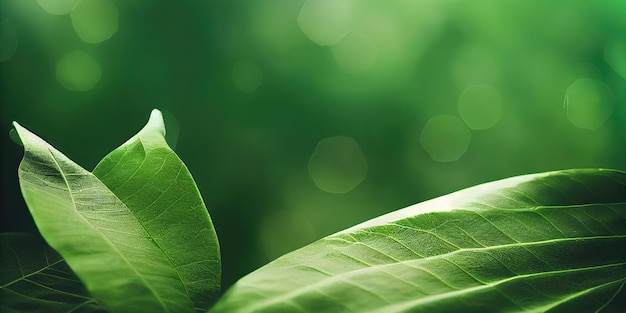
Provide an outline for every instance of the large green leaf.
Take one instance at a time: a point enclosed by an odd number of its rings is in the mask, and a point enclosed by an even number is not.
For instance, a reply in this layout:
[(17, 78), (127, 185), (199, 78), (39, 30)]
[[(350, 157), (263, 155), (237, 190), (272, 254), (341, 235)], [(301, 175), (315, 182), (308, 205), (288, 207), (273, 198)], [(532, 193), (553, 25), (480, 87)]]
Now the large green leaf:
[(177, 155), (170, 149), (165, 140), (165, 130), (160, 112), (155, 110), (146, 126), (136, 135), (104, 158), (96, 167), (93, 172), (108, 188), (132, 210), (137, 218), (156, 243), (161, 248), (177, 271), (188, 293), (198, 310), (206, 310), (219, 295), (221, 279), (220, 251), (216, 234), (204, 203), (189, 171)]
[(49, 313), (60, 312), (103, 312), (103, 308), (91, 297), (83, 285), (59, 255), (46, 244), (41, 237), (35, 235), (22, 233), (1, 233), (0, 238), (0, 312), (45, 312)]
[(243, 278), (228, 291), (210, 312), (444, 312), (626, 312), (626, 173), (612, 170), (572, 170), (515, 177), (470, 188), (397, 211), (330, 236), (286, 255)]
[[(85, 285), (94, 298), (113, 312), (190, 312), (206, 310), (218, 291), (220, 273), (217, 241), (213, 227), (196, 187), (185, 166), (167, 146), (163, 139), (164, 129), (160, 112), (155, 110), (145, 128), (128, 142), (103, 160), (99, 174), (108, 177), (102, 180), (79, 166), (41, 139), (16, 123), (15, 128), (26, 151), (18, 172), (22, 193), (39, 231), (50, 245), (60, 254)], [(120, 161), (117, 166), (106, 166), (111, 161)], [(117, 158), (121, 152), (131, 156)], [(191, 237), (188, 227), (196, 231)], [(112, 188), (107, 187), (103, 181), (110, 183)], [(132, 190), (133, 194), (126, 194), (126, 190)]]

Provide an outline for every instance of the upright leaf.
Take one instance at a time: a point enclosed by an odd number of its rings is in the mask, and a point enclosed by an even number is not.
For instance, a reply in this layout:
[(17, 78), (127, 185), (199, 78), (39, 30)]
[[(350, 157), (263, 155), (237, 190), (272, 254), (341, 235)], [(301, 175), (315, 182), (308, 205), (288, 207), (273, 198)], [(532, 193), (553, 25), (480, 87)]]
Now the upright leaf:
[(626, 173), (612, 170), (572, 170), (516, 177), (477, 186), (397, 211), (330, 236), (276, 260), (240, 280), (222, 298), (210, 312), (381, 312), (626, 312)]
[(148, 123), (139, 133), (104, 158), (94, 169), (93, 174), (97, 177), (128, 207), (176, 269), (186, 291), (198, 310), (206, 310), (219, 295), (221, 276), (220, 252), (216, 234), (206, 208), (195, 183), (188, 169), (176, 154), (170, 149), (165, 140), (165, 129), (161, 113), (154, 109)]
[[(46, 240), (64, 259), (98, 301), (114, 312), (190, 312), (206, 310), (219, 285), (219, 257), (216, 237), (195, 185), (181, 163), (162, 162), (174, 158), (171, 154), (147, 153), (143, 163), (155, 166), (152, 171), (165, 175), (155, 179), (147, 175), (135, 177), (127, 187), (137, 193), (132, 197), (123, 193), (123, 201), (94, 175), (79, 166), (37, 136), (15, 123), (15, 127), (26, 151), (18, 172), (22, 193), (40, 232)], [(146, 128), (139, 134), (141, 144), (148, 144), (150, 150), (157, 145), (158, 137), (163, 135), (164, 130), (160, 112), (154, 111)], [(197, 237), (205, 237), (204, 242), (213, 242), (208, 246), (195, 246), (198, 240), (188, 237), (190, 227)], [(129, 164), (120, 163), (118, 169), (112, 171), (111, 177), (118, 177)], [(195, 195), (172, 200), (171, 187), (180, 194)], [(188, 278), (195, 269), (201, 272), (193, 281)], [(181, 245), (177, 236), (185, 236), (189, 244)], [(198, 290), (203, 289), (207, 292), (204, 299), (199, 299)], [(131, 199), (147, 198), (143, 206)], [(129, 153), (141, 153), (133, 143)], [(193, 224), (180, 223), (187, 220), (188, 215), (195, 220)], [(208, 272), (213, 275), (198, 276)], [(168, 198), (169, 202), (158, 202)]]
[(80, 281), (60, 256), (45, 243), (41, 237), (35, 235), (22, 233), (0, 233), (0, 312), (46, 312), (50, 313), (61, 312), (104, 312), (104, 310), (91, 296)]

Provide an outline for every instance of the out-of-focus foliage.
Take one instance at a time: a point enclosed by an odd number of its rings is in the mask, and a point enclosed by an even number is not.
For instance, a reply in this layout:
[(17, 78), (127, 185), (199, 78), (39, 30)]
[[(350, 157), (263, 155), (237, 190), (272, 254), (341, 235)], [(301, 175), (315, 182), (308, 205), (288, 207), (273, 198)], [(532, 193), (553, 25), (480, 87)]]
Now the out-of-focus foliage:
[[(565, 168), (598, 167), (626, 169), (626, 2), (619, 0), (498, 1), (494, 0), (355, 1), (301, 0), (231, 1), (98, 0), (86, 5), (85, 0), (3, 0), (0, 4), (1, 26), (1, 126), (6, 135), (13, 119), (34, 126), (72, 159), (91, 168), (126, 136), (128, 128), (115, 125), (133, 125), (155, 106), (163, 111), (169, 131), (167, 138), (189, 167), (211, 211), (223, 250), (224, 286), (279, 255), (338, 230), (404, 206), (482, 182), (525, 173)], [(14, 172), (23, 152), (6, 136), (2, 136), (2, 231), (32, 230)], [(81, 140), (92, 140), (97, 148), (86, 150), (73, 145)]]

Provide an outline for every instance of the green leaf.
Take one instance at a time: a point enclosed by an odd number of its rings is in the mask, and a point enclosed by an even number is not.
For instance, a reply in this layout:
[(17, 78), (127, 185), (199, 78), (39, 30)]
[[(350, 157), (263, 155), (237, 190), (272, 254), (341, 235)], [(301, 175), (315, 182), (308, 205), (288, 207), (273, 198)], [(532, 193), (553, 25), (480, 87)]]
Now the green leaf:
[[(219, 256), (216, 236), (210, 219), (194, 183), (185, 166), (163, 141), (164, 128), (160, 112), (155, 110), (143, 130), (103, 160), (97, 171), (103, 180), (77, 165), (50, 145), (18, 124), (13, 123), (26, 150), (18, 171), (22, 193), (39, 231), (46, 240), (64, 259), (85, 285), (94, 298), (113, 312), (184, 312), (205, 311), (219, 288)], [(116, 166), (109, 165), (118, 161)], [(110, 189), (104, 182), (111, 184)]]
[(81, 282), (58, 254), (47, 245), (40, 236), (23, 233), (1, 233), (0, 238), (0, 300), (0, 312), (104, 312), (103, 308), (91, 297)]
[(612, 170), (571, 170), (516, 177), (481, 185), (428, 201), (391, 213), (330, 236), (282, 257), (243, 278), (228, 291), (210, 312), (444, 312), (626, 312), (626, 173)]
[(221, 278), (221, 267), (218, 240), (207, 210), (196, 185), (188, 169), (176, 154), (170, 149), (165, 140), (165, 129), (161, 112), (154, 110), (148, 123), (139, 133), (104, 158), (96, 167), (93, 172), (134, 214), (152, 238), (167, 256), (173, 266), (177, 269), (179, 277), (191, 299), (198, 310), (205, 310), (219, 297)]

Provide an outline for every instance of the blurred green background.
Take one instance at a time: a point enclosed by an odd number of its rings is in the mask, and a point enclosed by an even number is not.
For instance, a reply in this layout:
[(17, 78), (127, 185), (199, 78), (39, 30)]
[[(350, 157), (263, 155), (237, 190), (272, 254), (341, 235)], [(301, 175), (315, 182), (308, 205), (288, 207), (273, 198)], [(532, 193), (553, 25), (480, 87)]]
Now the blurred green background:
[(16, 173), (23, 149), (10, 141), (8, 134), (13, 119), (35, 132), (87, 169), (92, 169), (100, 159), (143, 127), (153, 107), (164, 111), (169, 141), (194, 175), (215, 224), (221, 244), (225, 286), (280, 255), (359, 222), (428, 199), (480, 183), (521, 174), (569, 168), (594, 167), (626, 169), (626, 1), (622, 0), (324, 0), (202, 1), (121, 0), (1, 0), (2, 43), (0, 47), (2, 150), (2, 231), (34, 230), (20, 193)]

